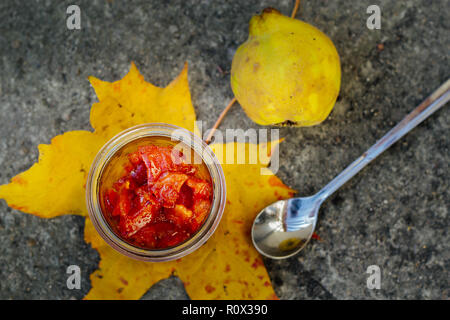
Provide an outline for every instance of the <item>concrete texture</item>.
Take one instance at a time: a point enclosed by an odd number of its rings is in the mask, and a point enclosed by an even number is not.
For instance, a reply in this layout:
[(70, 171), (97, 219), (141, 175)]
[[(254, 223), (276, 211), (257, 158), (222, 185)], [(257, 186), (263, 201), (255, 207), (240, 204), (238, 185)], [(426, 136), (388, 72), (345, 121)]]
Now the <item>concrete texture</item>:
[[(0, 6), (0, 184), (7, 183), (11, 177), (29, 168), (37, 159), (37, 144), (49, 142), (53, 136), (70, 130), (89, 129), (89, 110), (96, 97), (86, 78), (91, 75), (110, 81), (121, 78), (128, 70), (131, 60), (135, 62), (148, 81), (164, 86), (179, 73), (185, 60), (189, 62), (189, 81), (198, 118), (210, 127), (232, 95), (228, 72), (235, 49), (246, 39), (249, 18), (269, 5), (286, 14), (290, 13), (294, 1), (170, 1), (170, 5), (162, 1), (78, 1), (82, 11), (81, 31), (71, 31), (66, 28), (66, 8), (72, 1), (16, 1), (2, 0)], [(282, 261), (265, 260), (277, 294), (284, 299), (449, 299), (450, 246), (448, 209), (450, 200), (449, 187), (449, 133), (450, 113), (447, 106), (435, 114), (389, 150), (329, 199), (322, 208), (317, 231), (323, 241), (314, 241), (298, 256)], [(340, 97), (330, 117), (321, 125), (309, 128), (282, 128), (280, 135), (286, 138), (281, 147), (279, 176), (302, 195), (313, 194), (364, 151), (438, 86), (449, 77), (450, 27), (449, 1), (368, 1), (347, 1), (303, 0), (298, 17), (320, 28), (333, 40), (340, 54), (343, 73)], [(69, 216), (45, 220), (10, 209), (0, 201), (0, 299), (81, 299), (90, 289), (89, 274), (98, 266), (99, 254), (83, 241), (84, 218)], [(188, 298), (178, 278), (170, 278), (155, 285), (144, 297), (150, 299)], [(222, 124), (222, 128), (257, 128), (236, 105)], [(72, 264), (80, 265), (83, 277), (81, 290), (67, 290), (65, 269)], [(382, 15), (381, 30), (370, 31), (366, 26), (366, 8), (372, 4), (379, 4)], [(366, 286), (368, 265), (378, 265), (381, 269), (381, 290), (368, 290)]]

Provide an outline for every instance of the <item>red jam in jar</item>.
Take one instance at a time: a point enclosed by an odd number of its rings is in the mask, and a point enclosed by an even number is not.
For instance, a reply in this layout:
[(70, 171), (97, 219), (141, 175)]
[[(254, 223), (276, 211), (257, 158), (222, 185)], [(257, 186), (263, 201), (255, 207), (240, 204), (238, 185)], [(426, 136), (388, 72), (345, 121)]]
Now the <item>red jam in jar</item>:
[(212, 205), (213, 189), (208, 169), (204, 163), (196, 164), (188, 160), (184, 154), (166, 139), (158, 137), (158, 140), (145, 140), (130, 150), (124, 149), (117, 153), (121, 160), (116, 162), (115, 168), (107, 168), (104, 174), (106, 180), (101, 183), (100, 196), (103, 213), (110, 226), (119, 237), (131, 244), (146, 249), (162, 249), (175, 246), (187, 240), (199, 230), (209, 213)]

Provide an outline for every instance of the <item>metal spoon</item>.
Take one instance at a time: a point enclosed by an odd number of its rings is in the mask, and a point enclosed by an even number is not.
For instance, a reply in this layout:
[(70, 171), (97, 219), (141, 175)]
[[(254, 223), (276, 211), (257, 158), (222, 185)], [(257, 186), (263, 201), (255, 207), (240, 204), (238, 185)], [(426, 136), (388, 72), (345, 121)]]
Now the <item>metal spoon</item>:
[(278, 201), (265, 208), (257, 215), (252, 228), (252, 239), (255, 247), (261, 254), (274, 259), (281, 259), (290, 257), (301, 251), (310, 239), (316, 226), (319, 209), (324, 200), (350, 179), (376, 157), (450, 100), (450, 79), (449, 79), (377, 142), (344, 170), (321, 190), (313, 196)]

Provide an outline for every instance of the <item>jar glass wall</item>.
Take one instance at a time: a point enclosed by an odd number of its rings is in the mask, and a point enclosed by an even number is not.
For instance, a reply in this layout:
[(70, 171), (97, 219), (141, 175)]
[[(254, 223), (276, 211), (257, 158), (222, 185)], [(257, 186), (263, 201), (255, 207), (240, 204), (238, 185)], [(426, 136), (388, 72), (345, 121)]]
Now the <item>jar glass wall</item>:
[[(109, 245), (124, 255), (140, 260), (149, 261), (167, 261), (177, 259), (191, 253), (202, 245), (213, 233), (219, 224), (226, 202), (226, 188), (224, 175), (221, 165), (212, 151), (206, 143), (189, 131), (180, 127), (163, 123), (151, 123), (132, 127), (120, 133), (107, 142), (97, 155), (91, 167), (86, 186), (86, 199), (89, 215), (98, 233)], [(190, 151), (190, 158), (197, 163), (201, 163), (210, 179), (212, 186), (212, 199), (210, 211), (198, 231), (185, 241), (173, 247), (158, 249), (148, 249), (137, 246), (125, 240), (114, 230), (102, 204), (102, 191), (110, 186), (119, 177), (129, 153), (135, 151), (138, 147), (154, 142), (163, 144), (167, 143), (183, 149), (183, 154)]]

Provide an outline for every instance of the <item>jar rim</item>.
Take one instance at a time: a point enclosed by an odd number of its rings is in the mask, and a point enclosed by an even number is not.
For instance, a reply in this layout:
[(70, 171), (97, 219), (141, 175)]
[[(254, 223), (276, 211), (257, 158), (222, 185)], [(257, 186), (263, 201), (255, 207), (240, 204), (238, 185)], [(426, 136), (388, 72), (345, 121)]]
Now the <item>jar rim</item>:
[[(226, 202), (226, 183), (222, 167), (214, 153), (206, 143), (191, 131), (175, 125), (164, 123), (147, 123), (128, 128), (113, 137), (100, 149), (92, 163), (88, 176), (86, 186), (86, 202), (89, 216), (96, 230), (106, 243), (119, 252), (129, 257), (139, 260), (157, 262), (175, 260), (193, 252), (207, 241), (217, 228), (222, 217)], [(213, 186), (213, 199), (209, 214), (200, 229), (187, 240), (173, 247), (158, 249), (144, 249), (131, 244), (119, 237), (110, 226), (103, 213), (100, 203), (100, 183), (103, 172), (115, 154), (125, 146), (133, 142), (146, 137), (166, 137), (174, 141), (179, 141), (191, 148), (204, 162), (209, 172)]]

